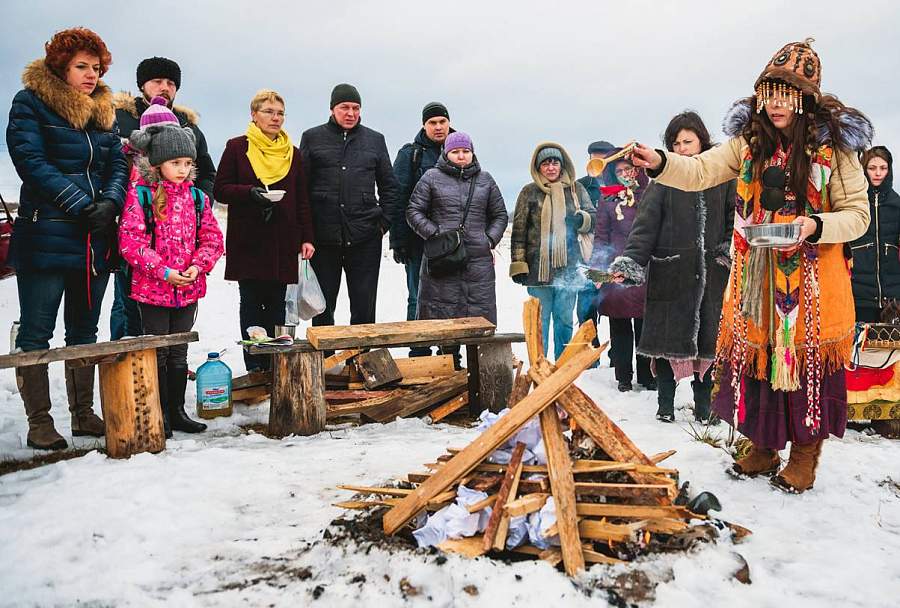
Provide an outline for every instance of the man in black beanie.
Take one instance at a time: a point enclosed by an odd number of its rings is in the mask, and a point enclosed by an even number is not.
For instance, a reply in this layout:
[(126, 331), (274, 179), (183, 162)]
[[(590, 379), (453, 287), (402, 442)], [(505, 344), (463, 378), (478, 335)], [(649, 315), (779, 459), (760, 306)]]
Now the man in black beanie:
[[(124, 91), (113, 95), (119, 135), (123, 140), (128, 138), (132, 131), (139, 129), (140, 116), (148, 107), (153, 97), (160, 96), (168, 100), (168, 105), (183, 127), (189, 127), (193, 132), (196, 142), (196, 171), (195, 186), (204, 191), (213, 201), (213, 188), (216, 172), (215, 166), (209, 154), (206, 139), (198, 125), (198, 114), (189, 108), (172, 104), (181, 85), (181, 69), (175, 61), (162, 57), (152, 57), (140, 61), (136, 71), (136, 82), (141, 95), (137, 97)], [(130, 292), (130, 269), (125, 268), (115, 272), (115, 295), (110, 318), (111, 339), (117, 340), (127, 335), (134, 336), (143, 334), (137, 303), (128, 296)]]
[[(451, 132), (450, 117), (446, 106), (438, 102), (429, 102), (422, 110), (422, 127), (411, 143), (407, 143), (399, 150), (393, 165), (393, 170), (399, 184), (400, 194), (399, 210), (390, 234), (390, 244), (395, 262), (405, 264), (408, 294), (407, 307), (407, 320), (416, 320), (417, 300), (420, 270), (423, 254), (423, 240), (410, 229), (406, 220), (406, 211), (411, 193), (424, 173), (435, 166), (442, 152), (443, 143)], [(410, 350), (410, 356), (427, 356), (431, 354), (431, 347), (415, 347)]]
[(330, 99), (331, 115), (326, 123), (309, 129), (302, 134), (299, 147), (308, 177), (309, 198), (312, 211), (316, 253), (310, 260), (326, 300), (326, 310), (312, 319), (314, 326), (333, 325), (335, 308), (343, 272), (346, 276), (350, 307), (350, 324), (375, 323), (377, 288), (383, 236), (391, 227), (397, 213), (398, 189), (383, 135), (360, 124), (361, 97), (357, 89), (350, 84), (339, 84), (333, 88)]

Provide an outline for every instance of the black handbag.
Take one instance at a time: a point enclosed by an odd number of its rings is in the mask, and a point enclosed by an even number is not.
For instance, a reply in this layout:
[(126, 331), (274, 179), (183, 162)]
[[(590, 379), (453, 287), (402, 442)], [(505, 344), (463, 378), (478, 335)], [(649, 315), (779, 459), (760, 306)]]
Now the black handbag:
[(448, 276), (464, 268), (468, 260), (468, 257), (463, 239), (464, 226), (472, 200), (475, 186), (476, 176), (472, 176), (467, 198), (460, 225), (455, 229), (435, 234), (424, 241), (424, 254), (426, 258), (427, 270), (430, 275), (436, 277)]

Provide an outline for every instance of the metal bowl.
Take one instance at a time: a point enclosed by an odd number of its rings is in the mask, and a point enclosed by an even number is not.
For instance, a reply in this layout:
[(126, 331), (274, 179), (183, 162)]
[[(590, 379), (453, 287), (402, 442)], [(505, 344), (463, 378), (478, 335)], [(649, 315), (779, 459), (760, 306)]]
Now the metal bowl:
[(799, 244), (800, 240), (801, 225), (793, 223), (770, 223), (747, 226), (744, 229), (744, 234), (749, 244), (754, 247), (788, 247)]

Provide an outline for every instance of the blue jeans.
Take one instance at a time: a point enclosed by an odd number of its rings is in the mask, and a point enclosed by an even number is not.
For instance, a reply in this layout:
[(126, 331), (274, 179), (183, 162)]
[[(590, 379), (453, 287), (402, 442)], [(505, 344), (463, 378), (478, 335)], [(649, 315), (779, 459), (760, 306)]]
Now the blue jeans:
[(114, 299), (111, 311), (110, 322), (110, 340), (118, 340), (125, 336), (138, 336), (143, 334), (143, 330), (140, 309), (137, 302), (130, 298), (132, 273), (130, 268), (114, 272)]
[(541, 304), (541, 318), (542, 322), (544, 354), (548, 352), (550, 327), (552, 319), (553, 328), (554, 360), (558, 359), (565, 347), (571, 339), (573, 332), (573, 318), (577, 292), (573, 290), (551, 286), (531, 286), (527, 288), (528, 294), (539, 299)]
[(598, 290), (592, 283), (577, 292), (577, 316), (579, 325), (588, 320), (594, 320), (596, 325), (597, 317), (595, 299), (597, 296)]
[(26, 352), (36, 350), (47, 349), (54, 332), (59, 306), (65, 295), (64, 309), (65, 341), (67, 346), (93, 343), (97, 341), (98, 324), (102, 301), (109, 279), (109, 273), (101, 273), (90, 278), (90, 307), (88, 301), (88, 289), (86, 273), (81, 270), (37, 271), (18, 271), (16, 276), (20, 309), (20, 327), (16, 341), (16, 346)]
[[(407, 306), (407, 321), (417, 320), (417, 304), (423, 253), (420, 251), (416, 253), (411, 254), (405, 266), (408, 293)], [(410, 349), (410, 357), (423, 356), (430, 356), (432, 352), (430, 347), (415, 347)]]

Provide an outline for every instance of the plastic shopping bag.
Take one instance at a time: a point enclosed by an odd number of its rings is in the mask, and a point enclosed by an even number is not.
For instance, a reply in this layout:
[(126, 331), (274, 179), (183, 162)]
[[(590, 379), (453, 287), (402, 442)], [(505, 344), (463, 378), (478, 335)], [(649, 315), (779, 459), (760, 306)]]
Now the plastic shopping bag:
[(285, 305), (285, 324), (298, 325), (300, 320), (308, 320), (324, 311), (326, 307), (325, 299), (315, 274), (308, 261), (303, 260), (297, 284), (288, 285), (286, 292)]

